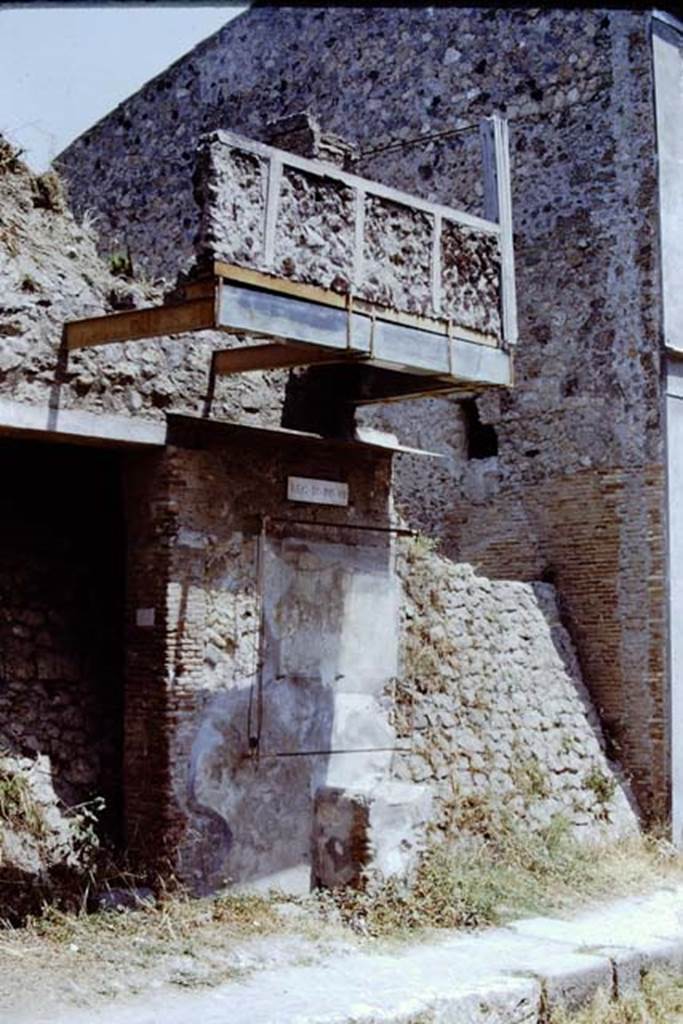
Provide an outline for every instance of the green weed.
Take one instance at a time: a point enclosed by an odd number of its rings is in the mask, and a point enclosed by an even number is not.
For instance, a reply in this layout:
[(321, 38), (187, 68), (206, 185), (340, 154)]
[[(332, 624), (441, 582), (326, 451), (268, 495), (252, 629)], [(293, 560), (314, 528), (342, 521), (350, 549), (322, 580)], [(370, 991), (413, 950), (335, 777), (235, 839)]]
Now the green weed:
[(29, 783), (26, 777), (8, 768), (0, 762), (0, 822), (18, 831), (25, 831), (37, 838), (43, 837), (44, 832), (44, 826), (40, 810), (36, 803)]

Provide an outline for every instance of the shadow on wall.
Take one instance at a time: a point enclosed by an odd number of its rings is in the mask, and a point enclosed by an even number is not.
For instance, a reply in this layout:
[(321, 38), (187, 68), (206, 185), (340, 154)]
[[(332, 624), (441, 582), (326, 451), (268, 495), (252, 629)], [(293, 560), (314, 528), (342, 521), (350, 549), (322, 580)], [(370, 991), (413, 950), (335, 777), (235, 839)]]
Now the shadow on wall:
[(189, 758), (187, 803), (191, 821), (183, 862), (206, 892), (230, 881), (266, 887), (276, 885), (295, 891), (308, 892), (311, 882), (311, 841), (314, 794), (323, 786), (371, 788), (388, 776), (395, 741), (385, 689), (396, 671), (398, 607), (396, 582), (391, 573), (389, 541), (382, 539), (371, 544), (347, 541), (349, 531), (298, 527), (296, 535), (271, 523), (268, 537), (262, 539), (261, 601), (247, 600), (237, 564), (225, 562), (212, 585), (216, 600), (225, 610), (222, 639), (227, 642), (211, 674), (216, 688), (205, 691)]
[[(583, 726), (590, 731), (605, 760), (610, 776), (603, 776), (607, 781), (603, 783), (603, 797), (612, 788), (619, 788), (635, 817), (640, 818), (641, 811), (631, 789), (630, 783), (620, 764), (612, 756), (611, 745), (601, 721), (600, 714), (593, 701), (584, 680), (579, 657), (568, 626), (563, 620), (561, 600), (553, 584), (545, 583), (531, 584), (541, 612), (546, 620), (549, 636), (567, 675), (573, 685), (577, 701), (583, 713)], [(594, 787), (600, 790), (600, 776), (593, 768)]]

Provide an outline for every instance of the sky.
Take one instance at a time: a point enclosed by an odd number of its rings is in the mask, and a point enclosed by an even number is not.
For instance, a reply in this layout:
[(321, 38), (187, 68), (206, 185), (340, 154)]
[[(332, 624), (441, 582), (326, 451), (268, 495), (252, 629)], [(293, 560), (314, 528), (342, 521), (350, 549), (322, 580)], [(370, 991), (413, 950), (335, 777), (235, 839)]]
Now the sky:
[(43, 171), (64, 147), (143, 84), (248, 6), (229, 2), (136, 6), (115, 3), (62, 6), (58, 3), (26, 6), (0, 3), (0, 133), (24, 151), (22, 157), (35, 171)]

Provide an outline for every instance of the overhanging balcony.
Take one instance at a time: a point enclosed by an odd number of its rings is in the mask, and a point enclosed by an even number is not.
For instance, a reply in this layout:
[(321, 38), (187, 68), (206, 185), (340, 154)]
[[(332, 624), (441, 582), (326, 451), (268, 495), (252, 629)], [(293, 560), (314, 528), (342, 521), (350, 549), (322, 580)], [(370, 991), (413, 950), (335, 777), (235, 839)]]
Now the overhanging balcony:
[(516, 339), (515, 287), (506, 124), (497, 117), (482, 123), (486, 208), (490, 218), (479, 218), (347, 173), (321, 161), (304, 158), (222, 131), (206, 139), (200, 152), (196, 182), (199, 210), (196, 271), (166, 305), (67, 323), (64, 340), (68, 349), (206, 330), (222, 331), (250, 342), (214, 352), (212, 372), (221, 375), (265, 369), (332, 363), (361, 364), (370, 370), (363, 401), (379, 401), (452, 391), (473, 391), (512, 384), (512, 354)]

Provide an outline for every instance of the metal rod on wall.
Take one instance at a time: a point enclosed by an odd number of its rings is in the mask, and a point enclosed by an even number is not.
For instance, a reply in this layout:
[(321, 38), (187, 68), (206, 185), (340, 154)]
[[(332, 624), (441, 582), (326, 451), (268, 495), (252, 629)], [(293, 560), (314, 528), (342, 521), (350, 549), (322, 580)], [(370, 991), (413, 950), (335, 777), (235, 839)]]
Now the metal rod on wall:
[(414, 537), (418, 535), (418, 530), (407, 528), (379, 526), (368, 524), (362, 524), (337, 522), (315, 521), (311, 520), (285, 517), (269, 517), (271, 522), (286, 523), (297, 525), (304, 525), (318, 527), (325, 527), (346, 529), (395, 534), (401, 536), (409, 536)]

